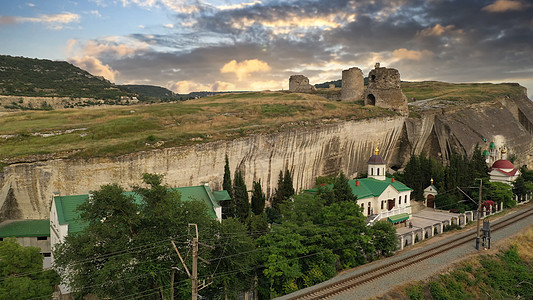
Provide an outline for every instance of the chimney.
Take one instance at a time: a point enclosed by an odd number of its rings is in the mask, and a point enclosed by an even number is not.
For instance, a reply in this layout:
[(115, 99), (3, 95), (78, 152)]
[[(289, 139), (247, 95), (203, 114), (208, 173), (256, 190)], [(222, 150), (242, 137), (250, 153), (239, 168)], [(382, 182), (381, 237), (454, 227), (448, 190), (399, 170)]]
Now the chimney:
[(395, 178), (393, 176), (391, 180), (392, 182), (393, 184), (395, 182)]
[(360, 181), (358, 180), (356, 180), (356, 186), (360, 186)]

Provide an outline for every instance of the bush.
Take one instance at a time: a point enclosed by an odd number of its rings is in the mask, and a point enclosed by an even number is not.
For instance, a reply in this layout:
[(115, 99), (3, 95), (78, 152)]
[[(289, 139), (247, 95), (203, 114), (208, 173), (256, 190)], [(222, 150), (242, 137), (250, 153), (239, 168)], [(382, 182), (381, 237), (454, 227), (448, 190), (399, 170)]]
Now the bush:
[(424, 299), (423, 286), (421, 285), (414, 285), (407, 287), (405, 291), (410, 300), (422, 300)]

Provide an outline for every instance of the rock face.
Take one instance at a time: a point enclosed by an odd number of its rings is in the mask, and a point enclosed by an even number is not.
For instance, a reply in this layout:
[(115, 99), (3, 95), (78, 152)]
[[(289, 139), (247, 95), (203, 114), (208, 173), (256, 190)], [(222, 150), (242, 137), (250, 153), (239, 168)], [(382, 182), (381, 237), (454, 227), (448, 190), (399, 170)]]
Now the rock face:
[(361, 100), (363, 96), (364, 92), (364, 80), (363, 73), (358, 67), (354, 67), (347, 70), (342, 70), (342, 82), (341, 97), (341, 101), (354, 101)]
[(12, 218), (47, 218), (52, 195), (56, 191), (63, 195), (87, 193), (109, 183), (118, 183), (128, 189), (132, 186), (141, 182), (141, 174), (145, 172), (164, 174), (166, 183), (171, 186), (186, 186), (207, 183), (215, 190), (222, 188), (224, 157), (228, 155), (232, 176), (237, 169), (242, 170), (248, 187), (252, 187), (252, 181), (260, 179), (268, 196), (272, 195), (276, 187), (279, 172), (288, 168), (293, 175), (295, 191), (313, 187), (316, 176), (335, 175), (342, 170), (350, 179), (367, 169), (366, 163), (375, 147), (379, 147), (389, 166), (394, 170), (402, 167), (412, 154), (418, 154), (424, 151), (434, 157), (446, 160), (452, 151), (469, 155), (477, 143), (484, 147), (483, 138), (508, 147), (510, 153), (517, 156), (516, 165), (533, 165), (533, 111), (533, 104), (524, 95), (523, 99), (500, 99), (467, 107), (450, 107), (425, 111), (420, 118), (408, 118), (404, 116), (356, 121), (344, 121), (332, 125), (283, 131), (273, 134), (251, 136), (230, 141), (221, 141), (190, 146), (142, 152), (111, 159), (103, 158), (83, 159), (55, 159), (43, 162), (14, 164), (4, 167), (4, 174), (0, 173), (0, 221)]
[(311, 92), (316, 91), (316, 89), (313, 85), (309, 84), (309, 80), (306, 76), (302, 75), (291, 75), (289, 79), (289, 91), (296, 92)]
[(397, 111), (403, 114), (408, 114), (408, 104), (406, 96), (402, 93), (401, 86), (400, 74), (398, 70), (391, 68), (379, 67), (379, 64), (376, 64), (376, 68), (370, 71), (369, 76), (369, 81), (368, 86), (365, 92), (365, 105), (374, 105)]

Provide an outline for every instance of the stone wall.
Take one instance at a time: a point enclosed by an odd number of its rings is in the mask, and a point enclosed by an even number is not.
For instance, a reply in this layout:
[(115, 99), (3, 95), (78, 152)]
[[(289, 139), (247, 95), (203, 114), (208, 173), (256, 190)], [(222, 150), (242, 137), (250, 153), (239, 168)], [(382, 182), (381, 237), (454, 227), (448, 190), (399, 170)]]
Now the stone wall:
[(311, 92), (316, 91), (316, 89), (313, 85), (309, 84), (309, 80), (306, 76), (302, 75), (291, 75), (289, 79), (289, 91), (296, 92)]

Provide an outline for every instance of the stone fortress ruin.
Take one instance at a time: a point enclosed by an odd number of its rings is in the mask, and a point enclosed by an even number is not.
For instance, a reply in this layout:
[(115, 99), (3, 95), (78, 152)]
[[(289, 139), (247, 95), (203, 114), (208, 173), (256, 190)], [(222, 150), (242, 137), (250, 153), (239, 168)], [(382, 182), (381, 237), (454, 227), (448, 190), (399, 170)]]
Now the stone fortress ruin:
[[(407, 97), (402, 93), (400, 74), (397, 69), (391, 68), (381, 67), (379, 63), (376, 63), (374, 69), (369, 72), (368, 81), (368, 86), (365, 90), (363, 73), (360, 68), (354, 67), (342, 71), (342, 84), (340, 96), (337, 100), (344, 101), (354, 101), (363, 100), (365, 105), (371, 105), (386, 108), (400, 113), (403, 115), (408, 115), (408, 104)], [(292, 75), (289, 79), (289, 91), (308, 93), (317, 91), (315, 87), (309, 83), (309, 79), (303, 75)]]

